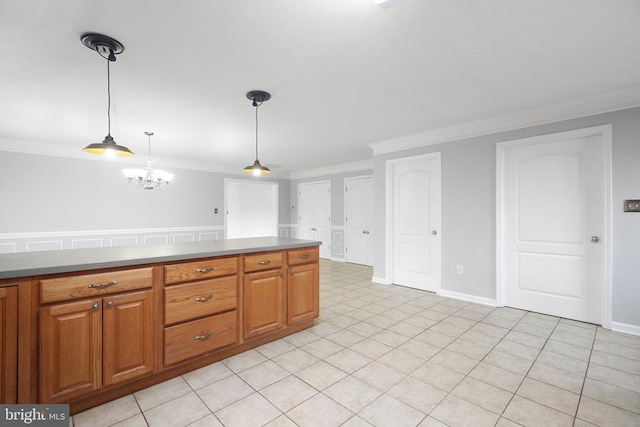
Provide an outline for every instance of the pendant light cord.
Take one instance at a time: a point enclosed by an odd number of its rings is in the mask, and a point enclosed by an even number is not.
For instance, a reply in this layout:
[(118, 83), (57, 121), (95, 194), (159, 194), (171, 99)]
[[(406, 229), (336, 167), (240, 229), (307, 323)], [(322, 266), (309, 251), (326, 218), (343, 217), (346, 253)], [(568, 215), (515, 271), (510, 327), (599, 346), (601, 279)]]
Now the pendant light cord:
[(108, 110), (107, 114), (108, 118), (108, 135), (110, 135), (110, 130), (111, 118), (110, 111), (111, 107), (110, 94), (110, 63), (111, 61), (107, 58), (107, 80), (108, 104)]
[(258, 161), (258, 109), (259, 105), (260, 104), (256, 105), (255, 115), (256, 117), (256, 161)]

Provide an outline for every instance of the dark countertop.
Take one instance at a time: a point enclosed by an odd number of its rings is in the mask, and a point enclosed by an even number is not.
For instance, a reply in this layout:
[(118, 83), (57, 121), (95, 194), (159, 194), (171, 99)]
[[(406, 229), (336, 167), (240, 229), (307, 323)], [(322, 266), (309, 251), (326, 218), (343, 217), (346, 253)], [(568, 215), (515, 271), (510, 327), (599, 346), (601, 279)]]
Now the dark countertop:
[(25, 252), (6, 254), (0, 254), (0, 279), (7, 279), (40, 275), (83, 271), (88, 270), (187, 260), (229, 255), (240, 254), (318, 246), (322, 243), (318, 241), (273, 237), (261, 237), (210, 241), (174, 243), (168, 244), (112, 247), (33, 252)]

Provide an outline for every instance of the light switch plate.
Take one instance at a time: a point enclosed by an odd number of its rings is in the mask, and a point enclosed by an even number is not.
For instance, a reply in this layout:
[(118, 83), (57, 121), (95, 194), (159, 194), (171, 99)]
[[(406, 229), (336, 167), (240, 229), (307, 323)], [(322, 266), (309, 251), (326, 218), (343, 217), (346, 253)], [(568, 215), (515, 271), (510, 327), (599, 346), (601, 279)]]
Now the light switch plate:
[(624, 212), (639, 212), (640, 214), (640, 200), (624, 200)]

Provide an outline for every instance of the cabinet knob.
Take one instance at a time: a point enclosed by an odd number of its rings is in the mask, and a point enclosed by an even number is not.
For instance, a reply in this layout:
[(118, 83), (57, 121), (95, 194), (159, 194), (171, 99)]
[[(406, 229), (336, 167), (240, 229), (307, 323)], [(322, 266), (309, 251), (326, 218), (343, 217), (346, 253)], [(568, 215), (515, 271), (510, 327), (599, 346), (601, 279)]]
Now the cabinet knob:
[(89, 288), (96, 288), (101, 289), (114, 285), (115, 285), (119, 282), (116, 280), (111, 281), (97, 284), (93, 283), (88, 285)]
[(98, 303), (94, 303), (92, 306), (93, 311), (94, 310), (98, 310), (99, 309), (99, 305)]
[(196, 302), (206, 302), (213, 298), (213, 295), (211, 294), (206, 296), (195, 297), (194, 300)]
[(207, 273), (213, 271), (214, 271), (215, 268), (213, 267), (208, 267), (204, 268), (200, 268), (196, 269), (196, 272), (199, 273)]
[(280, 272), (279, 270), (279, 274), (282, 278), (284, 275), (284, 274), (282, 270)]
[(202, 335), (198, 335), (194, 337), (195, 340), (199, 340), (202, 341), (206, 340), (212, 336), (213, 336), (213, 332), (209, 331), (206, 332), (206, 333)]
[(114, 302), (112, 301), (108, 301), (106, 305), (108, 308), (112, 308), (114, 306)]

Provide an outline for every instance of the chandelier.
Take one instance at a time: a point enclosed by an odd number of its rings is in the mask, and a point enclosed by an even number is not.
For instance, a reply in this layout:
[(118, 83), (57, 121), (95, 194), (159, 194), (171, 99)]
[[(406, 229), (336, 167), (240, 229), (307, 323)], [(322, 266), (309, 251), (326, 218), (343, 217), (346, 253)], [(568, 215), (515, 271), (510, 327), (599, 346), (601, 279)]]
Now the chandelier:
[(155, 134), (152, 132), (144, 132), (148, 137), (148, 157), (146, 169), (124, 169), (123, 173), (128, 180), (130, 186), (137, 187), (149, 190), (160, 188), (166, 188), (175, 175), (162, 170), (153, 169), (152, 165), (153, 161), (151, 157), (151, 136)]

